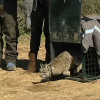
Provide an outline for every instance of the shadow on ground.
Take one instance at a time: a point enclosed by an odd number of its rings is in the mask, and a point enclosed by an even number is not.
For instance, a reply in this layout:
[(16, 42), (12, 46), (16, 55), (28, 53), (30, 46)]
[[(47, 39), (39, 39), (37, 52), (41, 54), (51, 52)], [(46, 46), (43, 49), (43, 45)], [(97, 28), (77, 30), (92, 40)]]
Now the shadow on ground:
[[(17, 59), (17, 60), (16, 64), (17, 68), (22, 68), (23, 70), (27, 70), (29, 62), (29, 60), (25, 59)], [(6, 70), (6, 64), (5, 59), (2, 59), (2, 64), (1, 68), (4, 70)], [(37, 62), (38, 69), (40, 69), (40, 65), (42, 62), (42, 64), (46, 63), (42, 60), (38, 59)]]
[(31, 82), (34, 84), (44, 83), (52, 81), (56, 81), (66, 79), (66, 76), (62, 75), (58, 75), (53, 77), (48, 81), (47, 81), (43, 79), (39, 82)]

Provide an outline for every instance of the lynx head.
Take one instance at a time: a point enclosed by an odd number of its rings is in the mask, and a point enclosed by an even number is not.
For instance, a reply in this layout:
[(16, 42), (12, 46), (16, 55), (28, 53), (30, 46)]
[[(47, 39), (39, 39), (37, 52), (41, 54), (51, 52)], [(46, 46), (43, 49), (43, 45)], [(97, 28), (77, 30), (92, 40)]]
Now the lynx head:
[(44, 79), (42, 80), (48, 81), (51, 77), (51, 69), (48, 64), (43, 65), (42, 63), (40, 66), (41, 67), (40, 70), (41, 76), (40, 77)]

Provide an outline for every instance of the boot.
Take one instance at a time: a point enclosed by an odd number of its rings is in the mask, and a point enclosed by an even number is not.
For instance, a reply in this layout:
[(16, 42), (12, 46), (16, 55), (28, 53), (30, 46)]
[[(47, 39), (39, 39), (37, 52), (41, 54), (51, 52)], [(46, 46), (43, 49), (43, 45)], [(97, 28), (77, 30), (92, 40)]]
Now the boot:
[(32, 73), (36, 71), (36, 67), (37, 57), (36, 58), (37, 55), (33, 53), (29, 53), (29, 59), (30, 59), (27, 71), (28, 73)]
[(50, 53), (46, 53), (45, 61), (47, 64), (50, 63)]

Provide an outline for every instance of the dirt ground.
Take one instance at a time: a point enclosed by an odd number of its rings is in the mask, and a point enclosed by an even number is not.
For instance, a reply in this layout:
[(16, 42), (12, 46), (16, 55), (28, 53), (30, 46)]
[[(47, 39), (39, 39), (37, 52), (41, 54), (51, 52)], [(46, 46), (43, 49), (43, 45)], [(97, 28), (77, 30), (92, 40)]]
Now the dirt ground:
[[(100, 100), (100, 80), (95, 81), (86, 83), (83, 83), (75, 81), (64, 79), (62, 79), (54, 81), (50, 81), (50, 82), (34, 84), (34, 82), (39, 82), (41, 79), (38, 73), (34, 73), (30, 75), (24, 74), (22, 73), (27, 69), (28, 63), (28, 57), (27, 55), (29, 51), (29, 43), (24, 43), (20, 42), (18, 45), (18, 50), (19, 54), (17, 64), (17, 70), (13, 72), (9, 72), (3, 69), (0, 69), (0, 100)], [(39, 53), (38, 58), (39, 59), (44, 61), (45, 57), (44, 41), (41, 45)]]

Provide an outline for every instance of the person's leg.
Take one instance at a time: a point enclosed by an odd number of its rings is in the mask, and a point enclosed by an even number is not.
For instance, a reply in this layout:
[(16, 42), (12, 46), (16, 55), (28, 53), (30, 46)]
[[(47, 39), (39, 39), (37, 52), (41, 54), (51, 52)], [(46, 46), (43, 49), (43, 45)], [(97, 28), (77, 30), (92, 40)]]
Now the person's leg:
[(45, 59), (46, 63), (49, 63), (50, 61), (50, 39), (49, 35), (50, 37), (49, 30), (49, 23), (47, 22), (49, 22), (48, 18), (45, 18), (44, 27), (44, 31), (45, 39), (45, 43), (46, 55)]
[(31, 17), (32, 29), (31, 35), (30, 48), (30, 52), (37, 54), (38, 54), (40, 43), (40, 42), (42, 31), (43, 17), (41, 15), (41, 8), (38, 12), (38, 9), (37, 12), (34, 12), (34, 10)]
[(42, 32), (42, 28), (43, 20), (42, 14), (41, 10), (42, 12), (41, 6), (42, 5), (38, 3), (37, 10), (36, 11), (32, 11), (31, 18), (31, 27), (32, 29), (31, 34), (30, 47), (29, 58), (30, 60), (29, 65), (27, 71), (28, 72), (33, 72), (37, 71), (38, 73), (39, 69), (37, 67), (37, 56), (39, 49), (40, 45), (40, 41)]
[(5, 6), (5, 14), (4, 21), (5, 29), (3, 31), (5, 35), (6, 45), (5, 55), (5, 59), (7, 64), (7, 70), (16, 70), (16, 60), (18, 55), (17, 50), (18, 37), (19, 35), (17, 21), (17, 1), (15, 2), (5, 2), (4, 8)]
[(0, 68), (1, 66), (1, 61), (3, 57), (3, 45), (2, 32), (2, 18), (0, 16)]
[(48, 1), (44, 2), (43, 10), (44, 20), (44, 30), (45, 40), (45, 44), (46, 54), (46, 58), (45, 59), (46, 63), (49, 63), (50, 61), (50, 40), (49, 27), (49, 15), (48, 6), (48, 2), (46, 2)]

